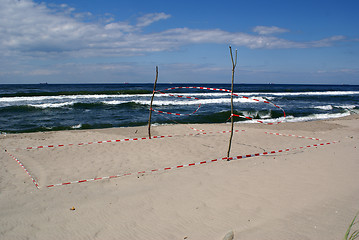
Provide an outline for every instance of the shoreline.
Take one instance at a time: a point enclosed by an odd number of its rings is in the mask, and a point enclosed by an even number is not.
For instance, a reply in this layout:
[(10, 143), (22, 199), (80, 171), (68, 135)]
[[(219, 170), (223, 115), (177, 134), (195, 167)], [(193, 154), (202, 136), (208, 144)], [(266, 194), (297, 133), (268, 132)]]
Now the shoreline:
[[(351, 115), (343, 118), (304, 122), (284, 123), (276, 125), (252, 124), (235, 124), (235, 132), (231, 153), (237, 156), (289, 148), (292, 150), (229, 161), (220, 161), (183, 168), (148, 173), (143, 171), (223, 158), (228, 148), (228, 133), (219, 133), (230, 129), (230, 124), (189, 124), (194, 128), (207, 130), (206, 134), (189, 128), (187, 124), (152, 126), (152, 136), (172, 136), (152, 140), (99, 143), (95, 141), (141, 138), (147, 137), (147, 127), (134, 127), (12, 134), (0, 137), (1, 152), (0, 161), (0, 238), (59, 239), (220, 239), (228, 232), (234, 230), (234, 239), (341, 239), (359, 207), (359, 187), (357, 183), (359, 138), (359, 115)], [(46, 189), (47, 185), (114, 175), (127, 172), (136, 173), (130, 176), (67, 185)], [(39, 191), (20, 166), (3, 151), (4, 147), (23, 164), (40, 185)], [(93, 141), (92, 144), (75, 145), (43, 149), (23, 149), (29, 146), (52, 144), (74, 144)], [(338, 141), (338, 143), (321, 146), (313, 146), (328, 141)], [(268, 134), (264, 132), (278, 133), (283, 135)]]

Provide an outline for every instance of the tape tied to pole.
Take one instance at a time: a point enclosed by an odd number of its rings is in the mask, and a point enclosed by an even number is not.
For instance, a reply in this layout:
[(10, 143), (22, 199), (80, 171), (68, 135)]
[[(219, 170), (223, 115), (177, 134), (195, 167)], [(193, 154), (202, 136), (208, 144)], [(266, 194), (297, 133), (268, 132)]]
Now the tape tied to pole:
[[(165, 91), (175, 90), (180, 89), (197, 89), (204, 90), (217, 91), (229, 93), (234, 96), (249, 100), (251, 100), (255, 102), (260, 102), (271, 105), (278, 109), (282, 111), (283, 115), (283, 120), (281, 120), (274, 122), (266, 122), (261, 120), (257, 120), (253, 118), (255, 117), (246, 116), (238, 114), (231, 114), (231, 115), (228, 119), (228, 120), (232, 118), (233, 117), (237, 117), (244, 118), (250, 120), (254, 120), (259, 123), (271, 125), (281, 123), (286, 118), (286, 114), (283, 108), (267, 100), (262, 100), (255, 98), (251, 98), (246, 96), (242, 96), (238, 94), (230, 92), (232, 90), (216, 88), (200, 87), (171, 87), (173, 88), (169, 88), (161, 90), (155, 91), (155, 93), (165, 94), (171, 97), (185, 98), (188, 99), (201, 100), (197, 97), (185, 96), (177, 94), (165, 93)], [(165, 114), (179, 116), (189, 116), (194, 114), (198, 112), (202, 106), (201, 102), (193, 112), (184, 114), (185, 113), (169, 112), (155, 109), (151, 107), (150, 110), (161, 114)]]

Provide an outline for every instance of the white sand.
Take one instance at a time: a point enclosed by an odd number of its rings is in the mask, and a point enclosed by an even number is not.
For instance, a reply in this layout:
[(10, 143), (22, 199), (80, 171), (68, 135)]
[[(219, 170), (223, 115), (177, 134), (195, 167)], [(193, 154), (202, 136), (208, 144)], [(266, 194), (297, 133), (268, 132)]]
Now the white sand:
[[(147, 127), (54, 132), (0, 136), (0, 239), (221, 239), (233, 229), (235, 239), (341, 239), (355, 214), (359, 209), (359, 151), (359, 116), (352, 116), (336, 120), (281, 124), (272, 126), (257, 124), (236, 124), (235, 129), (247, 131), (234, 134), (231, 156), (244, 155), (288, 148), (292, 151), (227, 162), (223, 161), (147, 174), (136, 174), (124, 177), (47, 188), (48, 185), (114, 175), (170, 167), (226, 157), (229, 134), (217, 133), (193, 136), (187, 135), (197, 133), (184, 125), (152, 127), (153, 135), (178, 135), (170, 138), (49, 148), (28, 150), (23, 149), (29, 146), (52, 145), (118, 139), (147, 137)], [(229, 124), (190, 125), (208, 131), (225, 131), (231, 129)], [(8, 153), (19, 159), (40, 185), (40, 189), (36, 188), (28, 175)], [(319, 141), (303, 138), (265, 134), (264, 131), (291, 134), (324, 139)], [(294, 148), (339, 140), (336, 144), (292, 150)]]

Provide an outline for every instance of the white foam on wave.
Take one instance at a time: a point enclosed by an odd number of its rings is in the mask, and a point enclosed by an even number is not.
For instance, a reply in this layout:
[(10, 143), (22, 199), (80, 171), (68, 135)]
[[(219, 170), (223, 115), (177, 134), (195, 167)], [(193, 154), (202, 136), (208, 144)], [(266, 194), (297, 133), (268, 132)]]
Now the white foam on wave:
[(80, 124), (72, 126), (70, 127), (73, 129), (80, 129), (82, 126), (81, 122)]
[(148, 97), (153, 96), (150, 94), (141, 94), (137, 95), (70, 95), (50, 96), (43, 96), (23, 97), (4, 97), (0, 98), (0, 102), (37, 102), (41, 102), (51, 100), (67, 100), (88, 99), (98, 99), (119, 98), (129, 98), (144, 97)]
[(350, 112), (346, 112), (344, 113), (326, 114), (313, 114), (308, 116), (302, 117), (298, 117), (288, 116), (285, 121), (288, 122), (297, 122), (308, 121), (321, 120), (337, 118), (348, 116), (350, 115)]
[(103, 104), (114, 105), (120, 105), (120, 104), (132, 102), (133, 101), (123, 101), (117, 100), (114, 100), (110, 101), (102, 101)]
[(44, 97), (40, 96), (38, 97), (4, 97), (0, 98), (0, 102), (6, 103), (9, 102), (22, 102), (41, 101), (57, 99), (63, 99), (62, 97), (58, 96)]
[(356, 105), (336, 105), (335, 107), (339, 108), (348, 109), (352, 109), (356, 108)]
[(332, 110), (334, 108), (343, 108), (341, 109), (351, 110), (357, 107), (356, 105), (333, 105), (335, 106), (329, 105), (326, 105), (322, 106), (318, 106), (312, 107), (316, 109), (327, 110)]
[(73, 102), (66, 102), (62, 103), (52, 103), (36, 104), (29, 104), (29, 106), (37, 108), (43, 108), (41, 109), (50, 108), (60, 108), (66, 106), (71, 106), (75, 103)]
[(325, 105), (323, 106), (317, 106), (313, 107), (316, 109), (327, 110), (332, 110), (333, 108), (333, 106), (331, 105)]
[[(345, 112), (345, 113), (325, 114), (314, 114), (302, 117), (287, 116), (286, 118), (282, 117), (273, 119), (261, 119), (262, 122), (266, 123), (285, 122), (302, 122), (319, 120), (323, 120), (330, 119), (339, 118), (351, 115), (350, 112)], [(248, 120), (240, 123), (258, 123), (258, 121), (256, 120)]]
[[(158, 106), (173, 105), (187, 105), (212, 104), (226, 103), (230, 103), (230, 99), (220, 98), (216, 98), (218, 99), (207, 99), (193, 100), (175, 101), (154, 101), (154, 103), (153, 104)], [(244, 99), (244, 101), (241, 100), (243, 99), (234, 99), (234, 102), (251, 102), (248, 100)]]
[[(95, 99), (95, 101), (90, 101), (91, 99), (87, 99), (82, 102), (80, 98), (73, 99), (69, 98), (65, 99), (57, 98), (55, 99), (59, 101), (42, 101), (42, 96), (35, 101), (29, 103), (25, 101), (27, 105), (32, 107), (45, 109), (46, 108), (59, 108), (73, 105), (76, 103), (95, 103), (99, 101), (104, 104), (113, 105), (118, 105), (126, 103), (135, 103), (145, 105), (150, 105), (150, 98), (136, 99), (132, 98), (120, 100), (117, 99), (111, 100), (107, 98), (99, 99)], [(201, 99), (195, 100), (193, 99), (179, 98), (161, 95), (158, 95), (162, 98), (155, 98), (153, 104), (158, 106), (179, 105), (185, 106), (186, 105), (223, 104), (230, 103), (230, 98), (219, 98)], [(260, 97), (254, 97), (244, 98), (234, 97), (234, 103), (257, 103), (259, 102), (252, 99), (257, 99), (260, 103), (267, 99)], [(15, 103), (15, 105), (23, 105), (25, 102), (18, 102), (20, 103)], [(1, 103), (5, 106), (14, 105), (13, 103), (11, 104)]]
[[(249, 117), (254, 118), (252, 117), (258, 116), (262, 119), (259, 120), (263, 121), (263, 119), (267, 119), (267, 121), (272, 121), (271, 116), (271, 112), (270, 110), (265, 112), (258, 111), (252, 112), (254, 111), (242, 111), (241, 114), (245, 117)], [(253, 121), (257, 121), (255, 120), (250, 120)]]
[[(4, 103), (25, 102), (41, 102), (53, 100), (68, 100), (91, 99), (115, 99), (122, 98), (132, 99), (141, 98), (150, 98), (153, 94), (113, 94), (107, 95), (95, 94), (90, 95), (71, 95), (49, 96), (42, 96), (20, 97), (1, 97), (0, 102)], [(359, 95), (359, 91), (327, 91), (323, 92), (234, 92), (241, 96), (266, 96), (267, 100), (271, 100), (279, 96), (324, 96), (326, 95), (331, 96), (354, 95)], [(165, 97), (169, 96), (169, 94), (186, 96), (199, 97), (207, 97), (205, 98), (217, 97), (230, 96), (230, 93), (226, 92), (219, 92), (197, 93), (193, 92), (189, 93), (174, 93), (166, 92), (163, 94), (156, 93), (155, 98), (160, 97)]]
[[(216, 104), (229, 103), (231, 102), (230, 98), (217, 98), (213, 99), (202, 99), (196, 100), (188, 99), (184, 99), (178, 100), (180, 99), (168, 100), (156, 100), (156, 98), (153, 102), (153, 105), (159, 106), (178, 105), (197, 105), (202, 104), (200, 105), (209, 104)], [(122, 101), (115, 100), (111, 101), (104, 101), (101, 103), (115, 105), (120, 104), (127, 103), (131, 102), (144, 105), (150, 105), (150, 100), (140, 100)], [(244, 98), (235, 98), (232, 100), (236, 103), (258, 103), (258, 101), (253, 100), (253, 98), (246, 99)], [(266, 100), (265, 99), (258, 97), (254, 98), (262, 101)]]

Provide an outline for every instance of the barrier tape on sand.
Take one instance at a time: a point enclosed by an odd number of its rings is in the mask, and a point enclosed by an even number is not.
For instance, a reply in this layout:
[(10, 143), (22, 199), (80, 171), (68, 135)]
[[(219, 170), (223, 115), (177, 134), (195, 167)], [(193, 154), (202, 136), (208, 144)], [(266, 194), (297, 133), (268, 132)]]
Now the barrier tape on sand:
[[(186, 97), (181, 95), (177, 95), (165, 93), (161, 92), (163, 91), (173, 90), (180, 89), (199, 89), (203, 90), (220, 91), (224, 92), (231, 93), (231, 90), (225, 89), (214, 88), (202, 87), (171, 87), (173, 88), (168, 88), (163, 90), (155, 91), (156, 92), (162, 94), (167, 94), (170, 96), (182, 98), (194, 99), (199, 100), (199, 98), (191, 97)], [(241, 96), (237, 94), (233, 93), (232, 94), (232, 95), (257, 102), (261, 102), (272, 105), (277, 108), (281, 110), (283, 112), (283, 116), (285, 119), (286, 115), (286, 114), (284, 110), (279, 106), (269, 101), (265, 100), (261, 100), (254, 98), (250, 98), (245, 96)], [(150, 110), (154, 111), (155, 112), (164, 114), (180, 116), (187, 116), (192, 115), (200, 109), (201, 105), (200, 103), (196, 110), (191, 113), (187, 114), (185, 114), (169, 112), (162, 111), (151, 108)], [(236, 114), (233, 114), (229, 117), (236, 117), (245, 118), (250, 120), (254, 120), (252, 117), (245, 116)], [(267, 123), (263, 121), (259, 120), (255, 120), (259, 123), (267, 124), (269, 125), (278, 124), (282, 122), (283, 121), (280, 121), (272, 123)]]
[(335, 141), (331, 142), (321, 143), (310, 145), (294, 148), (286, 148), (282, 150), (270, 151), (265, 152), (261, 153), (250, 154), (239, 156), (227, 158), (227, 157), (210, 160), (180, 165), (175, 166), (149, 170), (135, 172), (131, 173), (127, 173), (109, 176), (104, 177), (100, 177), (69, 182), (65, 182), (56, 184), (52, 184), (45, 187), (49, 188), (68, 185), (78, 183), (90, 182), (109, 179), (122, 177), (127, 176), (142, 174), (146, 174), (158, 172), (184, 168), (187, 167), (202, 165), (204, 164), (217, 162), (227, 160), (239, 160), (248, 158), (252, 157), (263, 156), (276, 153), (280, 153), (285, 152), (307, 148), (323, 146), (336, 143), (338, 142)]
[[(149, 138), (148, 137), (144, 137), (142, 138), (131, 138), (112, 140), (107, 140), (101, 141), (89, 142), (73, 144), (68, 144), (48, 145), (35, 146), (33, 147), (19, 148), (13, 149), (16, 150), (20, 149), (31, 150), (35, 149), (54, 148), (59, 147), (74, 146), (78, 146), (96, 144), (108, 143), (123, 142), (133, 141), (144, 140), (149, 140)], [(196, 131), (201, 131), (201, 133), (193, 134), (188, 134), (187, 136), (201, 135), (217, 133), (229, 133), (232, 131), (227, 131), (207, 132), (202, 132), (205, 130), (202, 130), (190, 127), (192, 129)], [(294, 136), (294, 137), (310, 139), (317, 140), (322, 140), (322, 139), (307, 137), (300, 136), (289, 134), (285, 134), (275, 133), (265, 132), (266, 134), (270, 134), (280, 136)], [(161, 135), (163, 136), (152, 136), (151, 138), (157, 139), (158, 138), (174, 137), (179, 136), (183, 136), (181, 135), (169, 135), (165, 136)], [(246, 130), (236, 130), (233, 132), (237, 132), (244, 131)]]
[(11, 154), (6, 150), (5, 151), (6, 153), (21, 166), (23, 169), (32, 180), (32, 181), (35, 185), (38, 190), (40, 188), (36, 180), (35, 179), (29, 172), (25, 167), (20, 160), (19, 160), (14, 156)]
[(319, 140), (317, 141), (323, 140), (323, 139), (308, 137), (297, 135), (289, 134), (273, 133), (269, 132), (265, 132), (265, 134), (267, 134), (279, 136), (289, 136), (293, 137), (302, 138), (314, 140)]
[[(21, 150), (19, 149), (28, 150), (40, 149), (49, 148), (63, 147), (70, 146), (79, 146), (95, 144), (111, 143), (124, 142), (135, 141), (146, 140), (150, 140), (150, 138), (148, 137), (145, 137), (141, 138), (130, 138), (113, 140), (97, 141), (93, 142), (89, 142), (73, 144), (68, 144), (48, 145), (44, 145), (32, 147), (18, 148), (12, 150)], [(210, 134), (225, 133), (229, 133), (232, 131), (218, 131), (216, 132), (202, 132), (194, 134), (180, 135), (171, 135), (163, 136), (165, 135), (157, 136), (152, 136), (151, 139), (172, 138), (172, 137), (185, 136), (190, 136), (203, 135)], [(244, 130), (236, 130), (233, 132), (242, 132), (246, 130)], [(193, 128), (192, 129), (194, 130), (199, 131), (203, 131), (205, 130), (200, 130)]]

